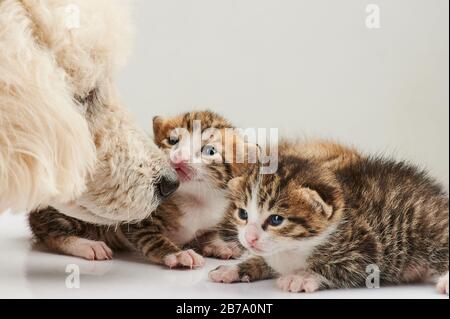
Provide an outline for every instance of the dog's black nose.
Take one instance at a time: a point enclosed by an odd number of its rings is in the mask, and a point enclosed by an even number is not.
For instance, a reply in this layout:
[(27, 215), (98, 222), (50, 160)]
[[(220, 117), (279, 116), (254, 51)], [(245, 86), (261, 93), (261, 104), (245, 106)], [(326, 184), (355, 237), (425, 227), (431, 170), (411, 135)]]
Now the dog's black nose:
[(163, 176), (159, 184), (159, 188), (160, 192), (163, 197), (167, 197), (174, 193), (179, 187), (180, 185), (180, 181), (175, 177), (173, 177)]

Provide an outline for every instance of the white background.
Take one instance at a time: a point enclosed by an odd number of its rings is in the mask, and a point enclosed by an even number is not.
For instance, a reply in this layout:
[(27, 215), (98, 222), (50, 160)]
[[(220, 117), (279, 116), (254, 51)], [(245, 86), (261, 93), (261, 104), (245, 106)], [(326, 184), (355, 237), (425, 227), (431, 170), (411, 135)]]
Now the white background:
[[(449, 176), (448, 11), (448, 0), (248, 0), (137, 0), (135, 14), (137, 25), (137, 43), (131, 62), (119, 76), (119, 88), (124, 101), (145, 129), (151, 131), (151, 120), (154, 115), (171, 115), (184, 111), (207, 108), (220, 112), (240, 127), (279, 128), (285, 137), (326, 137), (340, 140), (372, 153), (381, 153), (409, 160), (428, 169), (448, 187)], [(379, 4), (381, 12), (381, 28), (376, 30), (365, 27), (367, 3)]]

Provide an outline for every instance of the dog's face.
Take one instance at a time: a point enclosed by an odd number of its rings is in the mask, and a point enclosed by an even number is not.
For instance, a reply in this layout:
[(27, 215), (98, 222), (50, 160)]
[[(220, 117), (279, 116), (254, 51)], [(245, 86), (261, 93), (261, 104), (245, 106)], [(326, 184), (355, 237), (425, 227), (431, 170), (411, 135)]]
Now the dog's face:
[(86, 192), (72, 204), (64, 205), (51, 205), (68, 215), (87, 222), (106, 225), (117, 225), (121, 223), (135, 223), (147, 218), (153, 213), (162, 201), (170, 196), (179, 187), (179, 181), (176, 172), (171, 166), (167, 155), (155, 145), (151, 138), (133, 129), (122, 127), (118, 134), (111, 134), (104, 136), (97, 133), (95, 137), (98, 159), (95, 172), (88, 182)]

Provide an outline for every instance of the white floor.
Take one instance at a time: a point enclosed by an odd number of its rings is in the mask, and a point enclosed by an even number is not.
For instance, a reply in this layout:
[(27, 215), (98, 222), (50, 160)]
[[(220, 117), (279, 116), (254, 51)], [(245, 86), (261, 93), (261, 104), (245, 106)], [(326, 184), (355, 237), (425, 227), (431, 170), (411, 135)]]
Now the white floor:
[[(0, 216), (0, 298), (237, 298), (296, 298), (300, 299), (305, 298), (448, 298), (437, 293), (432, 285), (425, 285), (367, 289), (323, 291), (309, 295), (284, 293), (276, 289), (273, 280), (249, 284), (224, 285), (212, 283), (207, 280), (207, 272), (223, 262), (215, 260), (208, 260), (205, 268), (197, 270), (170, 270), (149, 263), (133, 255), (123, 255), (115, 256), (115, 260), (104, 262), (90, 262), (75, 258), (57, 255), (30, 248), (30, 235), (24, 215), (12, 215), (8, 213)], [(69, 265), (76, 265), (81, 272), (79, 288), (67, 288), (66, 280), (70, 273), (65, 272)]]

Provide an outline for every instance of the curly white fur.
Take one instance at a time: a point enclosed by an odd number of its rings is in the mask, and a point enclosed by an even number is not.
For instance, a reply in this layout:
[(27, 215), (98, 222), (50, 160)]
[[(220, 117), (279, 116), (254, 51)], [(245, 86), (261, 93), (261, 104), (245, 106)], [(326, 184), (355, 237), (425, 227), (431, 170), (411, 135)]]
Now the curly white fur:
[[(127, 1), (115, 0), (1, 0), (0, 5), (0, 212), (8, 208), (16, 210), (29, 210), (55, 202), (64, 203), (77, 198), (87, 190), (86, 182), (92, 186), (92, 174), (98, 172), (96, 149), (92, 137), (96, 124), (88, 123), (81, 112), (76, 97), (86, 97), (94, 88), (110, 87), (115, 68), (124, 62), (129, 51), (132, 32)], [(79, 11), (79, 29), (68, 24), (69, 6)], [(108, 103), (115, 97), (109, 96)], [(123, 117), (123, 112), (117, 112)]]

